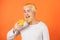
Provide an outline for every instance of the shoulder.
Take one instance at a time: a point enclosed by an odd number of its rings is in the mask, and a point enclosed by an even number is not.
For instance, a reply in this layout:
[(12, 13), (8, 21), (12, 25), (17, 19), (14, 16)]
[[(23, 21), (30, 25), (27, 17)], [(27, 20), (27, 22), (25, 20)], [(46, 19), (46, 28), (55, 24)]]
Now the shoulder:
[(39, 24), (43, 30), (47, 30), (48, 29), (46, 24), (42, 21), (40, 21)]
[(42, 21), (41, 21), (38, 23), (42, 26), (46, 26), (46, 24)]

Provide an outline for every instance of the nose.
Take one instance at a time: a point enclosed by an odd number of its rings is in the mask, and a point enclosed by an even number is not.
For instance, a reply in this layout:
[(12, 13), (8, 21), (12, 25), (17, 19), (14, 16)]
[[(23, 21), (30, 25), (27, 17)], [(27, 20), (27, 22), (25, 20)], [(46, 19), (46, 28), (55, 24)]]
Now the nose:
[(28, 16), (30, 14), (27, 13), (26, 15)]
[(26, 18), (29, 18), (30, 17), (29, 14), (26, 14)]
[(30, 14), (26, 13), (24, 14), (27, 16)]

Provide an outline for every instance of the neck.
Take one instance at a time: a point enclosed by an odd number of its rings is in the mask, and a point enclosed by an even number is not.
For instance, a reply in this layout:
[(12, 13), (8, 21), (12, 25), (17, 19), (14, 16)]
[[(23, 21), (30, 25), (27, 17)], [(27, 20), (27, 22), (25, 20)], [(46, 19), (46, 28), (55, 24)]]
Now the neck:
[(34, 19), (28, 24), (32, 25), (37, 23), (36, 19)]

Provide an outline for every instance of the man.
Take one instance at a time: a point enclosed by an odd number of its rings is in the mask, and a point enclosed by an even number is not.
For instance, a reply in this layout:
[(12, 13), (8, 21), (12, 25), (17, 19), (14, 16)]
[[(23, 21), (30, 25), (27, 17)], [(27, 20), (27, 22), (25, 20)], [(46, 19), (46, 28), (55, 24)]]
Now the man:
[[(25, 24), (29, 23), (28, 24), (26, 27), (22, 27), (22, 26), (18, 24), (18, 21), (15, 25), (14, 28), (11, 29), (7, 34), (7, 40), (13, 40), (16, 35), (21, 34), (22, 38), (22, 40), (49, 40), (49, 34), (47, 26), (41, 21), (39, 23), (35, 18), (36, 9), (35, 5), (31, 4), (27, 4), (25, 5), (24, 6), (24, 18), (27, 23)], [(19, 29), (19, 30), (18, 31), (18, 29)]]

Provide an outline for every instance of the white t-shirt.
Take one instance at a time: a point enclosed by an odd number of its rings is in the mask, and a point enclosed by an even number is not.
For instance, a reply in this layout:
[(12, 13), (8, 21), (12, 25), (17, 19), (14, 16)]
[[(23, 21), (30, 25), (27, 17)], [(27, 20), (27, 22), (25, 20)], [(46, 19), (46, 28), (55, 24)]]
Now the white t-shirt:
[[(22, 40), (49, 40), (49, 34), (47, 26), (41, 21), (37, 24), (31, 25), (30, 25), (26, 28), (20, 31), (21, 37), (22, 35)], [(13, 40), (14, 38), (17, 33), (13, 34), (15, 33), (12, 32), (13, 30), (13, 29), (9, 31), (11, 32), (8, 32), (7, 36), (7, 40)]]

